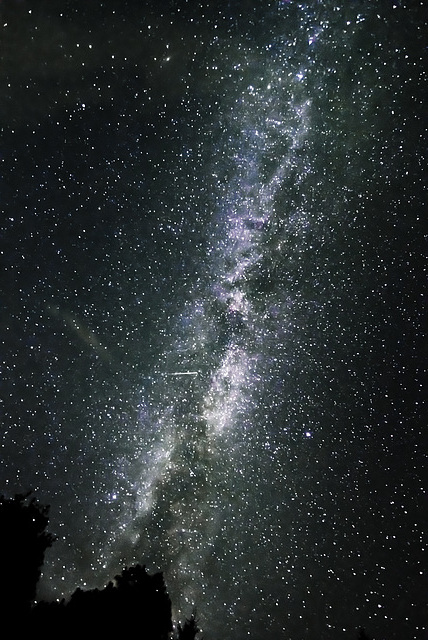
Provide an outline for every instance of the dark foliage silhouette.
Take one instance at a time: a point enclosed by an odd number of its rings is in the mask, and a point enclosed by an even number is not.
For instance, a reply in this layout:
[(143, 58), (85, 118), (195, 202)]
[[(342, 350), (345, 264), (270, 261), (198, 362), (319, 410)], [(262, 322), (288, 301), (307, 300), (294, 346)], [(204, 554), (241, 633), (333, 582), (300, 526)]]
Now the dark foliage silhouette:
[(177, 628), (177, 634), (176, 636), (177, 640), (194, 640), (201, 629), (198, 628), (198, 621), (196, 617), (196, 610), (194, 610), (190, 618), (186, 620), (183, 626), (179, 624)]
[[(195, 609), (183, 625), (178, 624), (174, 635), (171, 617), (171, 602), (166, 589), (162, 573), (148, 574), (145, 566), (137, 565), (125, 569), (102, 589), (84, 590), (78, 588), (67, 602), (40, 602), (35, 604), (36, 590), (46, 549), (52, 545), (55, 537), (46, 532), (49, 508), (40, 506), (34, 498), (29, 500), (30, 494), (20, 494), (10, 499), (0, 496), (0, 611), (3, 623), (3, 630), (7, 628), (8, 637), (31, 637), (37, 634), (50, 639), (77, 635), (81, 637), (118, 637), (138, 629), (137, 637), (141, 640), (196, 640), (200, 631)], [(357, 640), (373, 640), (362, 627)]]
[(96, 637), (118, 635), (131, 631), (138, 622), (140, 640), (169, 640), (172, 631), (171, 612), (171, 603), (166, 590), (162, 574), (149, 575), (144, 566), (137, 565), (126, 569), (103, 589), (83, 590), (79, 588), (73, 593), (69, 601), (49, 604), (41, 603), (34, 607), (30, 617), (31, 627), (35, 630), (42, 632), (47, 629), (67, 630), (68, 633), (81, 633), (83, 628), (88, 635)]
[(0, 565), (1, 569), (0, 592), (0, 605), (3, 619), (19, 621), (28, 613), (36, 595), (37, 583), (40, 577), (46, 549), (52, 545), (54, 537), (46, 531), (48, 520), (49, 507), (40, 506), (34, 498), (29, 501), (29, 494), (19, 494), (10, 499), (0, 496)]

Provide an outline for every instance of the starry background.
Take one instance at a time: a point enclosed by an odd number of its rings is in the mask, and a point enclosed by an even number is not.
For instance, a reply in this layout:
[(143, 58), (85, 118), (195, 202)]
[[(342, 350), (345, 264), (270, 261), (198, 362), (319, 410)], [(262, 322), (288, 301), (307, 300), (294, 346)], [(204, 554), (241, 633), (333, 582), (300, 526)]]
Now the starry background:
[(46, 558), (39, 594), (43, 598), (67, 597), (77, 586), (100, 587), (127, 563), (144, 562), (150, 571), (163, 570), (177, 620), (197, 606), (206, 640), (277, 637), (342, 639), (355, 637), (359, 625), (378, 638), (426, 638), (428, 590), (426, 564), (428, 538), (427, 449), (423, 378), (426, 355), (426, 212), (424, 207), (426, 30), (422, 2), (391, 1), (313, 2), (236, 0), (87, 2), (4, 0), (0, 4), (0, 49), (1, 450), (0, 489), (7, 495), (31, 489), (42, 503), (51, 505), (50, 530), (59, 537)]

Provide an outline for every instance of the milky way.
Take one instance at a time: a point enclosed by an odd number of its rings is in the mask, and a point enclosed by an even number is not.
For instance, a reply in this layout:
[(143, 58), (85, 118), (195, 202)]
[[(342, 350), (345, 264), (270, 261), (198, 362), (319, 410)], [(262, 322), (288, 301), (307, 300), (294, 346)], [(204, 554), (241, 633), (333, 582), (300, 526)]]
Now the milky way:
[(203, 5), (124, 2), (120, 8), (73, 8), (59, 1), (46, 8), (31, 2), (3, 3), (2, 200), (6, 213), (1, 222), (3, 272), (2, 361), (2, 491), (8, 494), (32, 488), (40, 501), (51, 505), (50, 529), (58, 536), (46, 559), (39, 596), (47, 598), (67, 596), (78, 586), (101, 586), (125, 565), (144, 562), (150, 571), (163, 570), (177, 620), (197, 606), (206, 640), (280, 638), (353, 638), (361, 625), (378, 638), (425, 638), (426, 578), (422, 561), (427, 542), (426, 437), (423, 431), (422, 359), (423, 329), (423, 172), (422, 83), (424, 46), (421, 15), (403, 2), (296, 3), (282, 2), (207, 3)]

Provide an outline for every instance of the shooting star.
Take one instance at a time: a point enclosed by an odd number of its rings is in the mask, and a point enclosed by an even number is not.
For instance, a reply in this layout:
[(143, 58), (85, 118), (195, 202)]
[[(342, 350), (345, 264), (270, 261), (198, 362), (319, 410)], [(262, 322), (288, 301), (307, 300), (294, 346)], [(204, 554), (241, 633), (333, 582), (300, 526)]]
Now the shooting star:
[(182, 372), (174, 372), (164, 373), (160, 375), (167, 376), (198, 376), (200, 372), (196, 371), (184, 371)]

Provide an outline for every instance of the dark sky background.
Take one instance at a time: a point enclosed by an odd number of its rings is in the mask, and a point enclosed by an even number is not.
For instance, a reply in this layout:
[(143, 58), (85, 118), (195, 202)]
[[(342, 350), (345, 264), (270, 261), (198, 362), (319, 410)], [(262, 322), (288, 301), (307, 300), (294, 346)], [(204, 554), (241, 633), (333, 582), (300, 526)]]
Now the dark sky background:
[(0, 491), (7, 495), (32, 489), (40, 502), (51, 505), (50, 530), (59, 538), (47, 555), (39, 593), (45, 599), (67, 596), (78, 586), (100, 587), (126, 564), (145, 563), (150, 571), (163, 570), (177, 620), (197, 605), (205, 640), (354, 638), (362, 625), (378, 640), (427, 639), (428, 480), (426, 410), (426, 208), (425, 204), (427, 31), (422, 2), (390, 1), (309, 2), (253, 0), (77, 2), (54, 0), (3, 0), (0, 4), (0, 256), (1, 260), (0, 373), (1, 448)]

